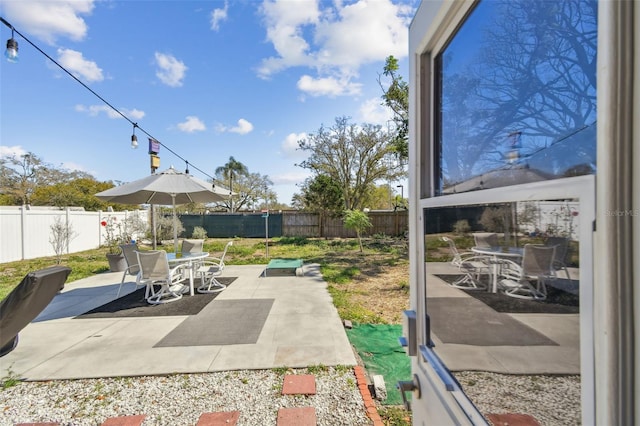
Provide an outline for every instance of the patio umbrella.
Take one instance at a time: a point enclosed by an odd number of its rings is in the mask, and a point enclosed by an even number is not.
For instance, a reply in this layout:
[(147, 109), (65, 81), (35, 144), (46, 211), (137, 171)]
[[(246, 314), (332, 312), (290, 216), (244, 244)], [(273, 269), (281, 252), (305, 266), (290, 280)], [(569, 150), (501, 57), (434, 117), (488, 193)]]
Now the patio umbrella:
[(228, 190), (217, 187), (210, 183), (187, 174), (178, 172), (172, 167), (164, 171), (95, 194), (96, 197), (102, 200), (125, 204), (148, 204), (171, 205), (173, 209), (173, 224), (174, 250), (177, 251), (178, 242), (177, 235), (177, 218), (175, 210), (175, 205), (195, 202), (202, 203), (224, 201), (230, 194)]

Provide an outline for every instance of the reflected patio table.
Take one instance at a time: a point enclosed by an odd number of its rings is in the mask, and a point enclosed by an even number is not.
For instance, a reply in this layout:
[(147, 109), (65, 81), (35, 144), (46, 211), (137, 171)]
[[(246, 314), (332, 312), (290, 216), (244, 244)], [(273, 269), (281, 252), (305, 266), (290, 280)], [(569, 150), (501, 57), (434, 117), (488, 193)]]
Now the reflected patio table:
[(497, 292), (498, 277), (500, 273), (501, 258), (507, 258), (515, 261), (519, 263), (520, 260), (523, 256), (524, 249), (520, 247), (510, 247), (506, 248), (500, 247), (472, 247), (471, 251), (478, 254), (489, 256), (492, 258), (491, 262), (493, 266), (492, 271), (492, 284), (488, 289), (493, 293)]

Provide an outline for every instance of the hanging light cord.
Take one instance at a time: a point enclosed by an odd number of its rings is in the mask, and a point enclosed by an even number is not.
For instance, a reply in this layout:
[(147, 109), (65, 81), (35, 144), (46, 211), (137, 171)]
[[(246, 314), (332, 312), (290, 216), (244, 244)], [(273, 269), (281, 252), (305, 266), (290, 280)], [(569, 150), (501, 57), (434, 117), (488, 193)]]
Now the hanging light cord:
[(25, 36), (17, 30), (7, 21), (4, 18), (0, 17), (0, 21), (18, 35), (52, 62), (81, 85), (114, 111), (136, 128), (158, 143), (158, 144), (183, 161), (187, 162), (192, 168), (198, 170), (199, 172), (213, 180), (215, 180), (212, 176), (190, 163), (177, 153), (154, 137), (132, 120), (84, 83), (45, 52), (32, 42)]

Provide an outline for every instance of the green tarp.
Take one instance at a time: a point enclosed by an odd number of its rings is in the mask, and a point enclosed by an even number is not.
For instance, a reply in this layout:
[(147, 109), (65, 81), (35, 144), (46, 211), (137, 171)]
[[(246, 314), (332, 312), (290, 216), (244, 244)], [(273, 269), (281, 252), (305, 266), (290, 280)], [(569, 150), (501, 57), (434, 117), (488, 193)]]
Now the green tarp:
[[(398, 338), (403, 334), (401, 325), (354, 324), (353, 328), (346, 330), (348, 338), (362, 360), (369, 375), (383, 375), (387, 392), (387, 399), (381, 402), (385, 405), (402, 405), (402, 399), (400, 392), (396, 388), (397, 381), (411, 380), (411, 372), (410, 359), (400, 345)], [(411, 398), (408, 392), (406, 397)]]

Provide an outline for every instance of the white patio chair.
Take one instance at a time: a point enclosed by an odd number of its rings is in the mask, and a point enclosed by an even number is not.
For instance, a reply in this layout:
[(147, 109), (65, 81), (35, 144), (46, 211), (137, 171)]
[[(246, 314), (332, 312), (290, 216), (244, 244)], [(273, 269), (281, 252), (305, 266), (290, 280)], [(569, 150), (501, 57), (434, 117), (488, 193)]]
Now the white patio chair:
[(227, 287), (216, 279), (221, 275), (225, 267), (224, 259), (229, 248), (229, 247), (233, 245), (233, 241), (229, 241), (225, 246), (224, 250), (220, 258), (208, 258), (204, 260), (196, 272), (200, 279), (200, 286), (196, 289), (200, 293), (215, 293), (223, 290)]
[(545, 300), (547, 296), (546, 282), (555, 278), (555, 271), (553, 267), (553, 262), (555, 254), (555, 247), (549, 247), (541, 245), (527, 244), (524, 247), (523, 257), (521, 265), (505, 258), (501, 274), (504, 278), (500, 282), (505, 294), (512, 297), (531, 300)]
[(121, 249), (128, 267), (124, 271), (122, 279), (117, 294), (117, 298), (119, 297), (121, 290), (123, 284), (127, 275), (136, 276), (136, 288), (137, 290), (138, 281), (137, 276), (140, 270), (138, 263), (138, 259), (136, 253), (139, 249), (136, 243), (129, 244), (123, 244), (119, 246)]
[(488, 257), (469, 252), (460, 253), (457, 248), (454, 241), (450, 238), (444, 236), (440, 238), (449, 244), (449, 248), (453, 257), (451, 264), (457, 267), (464, 276), (449, 284), (453, 287), (470, 290), (486, 290), (486, 284), (481, 281), (481, 275), (490, 273)]
[(553, 263), (553, 267), (555, 271), (563, 269), (566, 275), (566, 277), (569, 281), (571, 278), (568, 269), (566, 265), (569, 249), (569, 239), (565, 237), (548, 237), (545, 241), (544, 245), (550, 247), (554, 246), (556, 249), (554, 258)]
[(149, 304), (158, 304), (167, 303), (178, 300), (182, 298), (182, 294), (187, 287), (182, 282), (185, 278), (184, 270), (185, 266), (181, 264), (171, 269), (167, 259), (166, 251), (162, 250), (150, 251), (136, 252), (140, 269), (137, 284), (146, 284), (145, 298)]
[(185, 239), (182, 243), (181, 251), (183, 254), (188, 253), (198, 253), (203, 252), (204, 239)]

